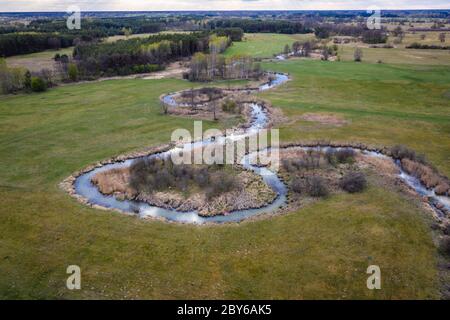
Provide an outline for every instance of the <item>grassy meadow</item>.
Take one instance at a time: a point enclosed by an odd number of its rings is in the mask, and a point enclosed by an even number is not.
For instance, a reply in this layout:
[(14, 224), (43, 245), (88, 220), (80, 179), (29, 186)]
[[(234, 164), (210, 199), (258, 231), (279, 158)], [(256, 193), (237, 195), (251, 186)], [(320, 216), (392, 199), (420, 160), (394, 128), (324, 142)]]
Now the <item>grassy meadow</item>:
[(234, 42), (232, 46), (225, 51), (225, 55), (230, 56), (238, 54), (248, 54), (256, 58), (271, 58), (274, 54), (278, 54), (282, 52), (287, 43), (290, 47), (294, 41), (306, 41), (314, 38), (314, 34), (296, 34), (292, 35), (264, 33), (257, 33), (255, 34), (245, 34), (243, 41), (239, 42)]
[[(176, 128), (193, 128), (193, 120), (161, 115), (158, 98), (161, 94), (191, 87), (188, 82), (173, 79), (153, 80), (132, 79), (106, 81), (58, 87), (41, 94), (0, 96), (0, 197), (2, 201), (0, 208), (0, 298), (86, 299), (90, 298), (205, 299), (227, 298), (234, 299), (439, 299), (439, 279), (437, 267), (437, 254), (430, 227), (430, 218), (421, 210), (420, 202), (396, 191), (395, 187), (387, 186), (375, 176), (369, 176), (369, 188), (359, 195), (339, 194), (305, 206), (287, 214), (238, 224), (202, 227), (141, 220), (116, 213), (87, 208), (59, 189), (58, 184), (73, 172), (102, 159), (169, 141), (171, 132)], [(425, 154), (444, 173), (450, 176), (450, 66), (332, 62), (294, 59), (285, 62), (265, 63), (263, 68), (291, 73), (292, 81), (261, 96), (283, 110), (287, 120), (280, 127), (283, 142), (320, 139), (363, 142), (389, 145), (403, 143)], [(270, 56), (283, 48), (288, 36), (281, 36), (275, 41), (268, 41), (271, 35), (253, 35), (259, 41), (238, 43), (226, 52), (254, 52), (259, 56)], [(342, 117), (348, 123), (339, 127), (301, 120), (304, 113), (325, 113)], [(82, 272), (82, 291), (66, 290), (66, 267), (73, 264), (80, 265)], [(382, 273), (382, 290), (368, 290), (366, 269), (371, 264), (380, 265)], [(204, 127), (234, 125), (229, 123), (204, 122)]]
[(389, 49), (381, 48), (371, 48), (362, 46), (359, 44), (351, 44), (347, 45), (339, 45), (338, 53), (341, 61), (346, 61), (353, 62), (355, 49), (356, 47), (360, 47), (363, 53), (363, 62), (370, 63), (379, 63), (379, 62), (391, 64), (422, 65), (450, 66), (450, 50), (414, 49), (407, 49), (403, 46)]
[(73, 47), (69, 47), (58, 50), (49, 50), (28, 54), (19, 55), (6, 58), (7, 65), (10, 67), (16, 67), (25, 68), (31, 71), (37, 72), (44, 68), (51, 70), (55, 69), (55, 63), (54, 58), (55, 54), (65, 55), (71, 56), (73, 52)]
[[(387, 145), (404, 144), (424, 154), (446, 175), (450, 175), (450, 94), (450, 67), (376, 64), (347, 62), (330, 62), (297, 59), (281, 62), (264, 64), (264, 68), (291, 73), (292, 80), (286, 85), (261, 95), (276, 106), (281, 108), (289, 120), (281, 126), (281, 139), (289, 141), (319, 139), (362, 142), (370, 144)], [(301, 120), (302, 115), (309, 112), (332, 114), (347, 120), (348, 124), (343, 126), (326, 126)]]

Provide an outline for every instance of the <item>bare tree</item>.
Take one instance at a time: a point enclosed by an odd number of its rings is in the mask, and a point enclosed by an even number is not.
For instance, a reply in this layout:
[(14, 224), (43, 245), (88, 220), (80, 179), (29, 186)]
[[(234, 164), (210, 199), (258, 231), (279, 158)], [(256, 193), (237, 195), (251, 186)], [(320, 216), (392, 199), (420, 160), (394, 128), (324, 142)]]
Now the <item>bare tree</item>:
[(216, 110), (217, 106), (216, 101), (217, 98), (215, 93), (214, 90), (209, 90), (208, 92), (208, 96), (211, 110), (213, 111), (213, 117), (214, 121), (218, 120), (217, 117)]
[(216, 114), (216, 110), (217, 104), (215, 98), (212, 102), (213, 113), (213, 117), (214, 121), (217, 121), (218, 119)]
[(354, 61), (356, 62), (360, 62), (362, 61), (363, 53), (361, 48), (356, 48), (354, 54)]
[(322, 50), (322, 58), (325, 62), (326, 61), (329, 59), (329, 51), (327, 47), (325, 46)]
[(191, 104), (191, 109), (194, 110), (195, 108), (194, 100), (195, 96), (194, 88), (192, 87), (191, 86), (190, 93), (190, 97), (191, 101), (190, 106)]
[(161, 107), (164, 114), (168, 114), (169, 105), (167, 104), (163, 101), (161, 101)]

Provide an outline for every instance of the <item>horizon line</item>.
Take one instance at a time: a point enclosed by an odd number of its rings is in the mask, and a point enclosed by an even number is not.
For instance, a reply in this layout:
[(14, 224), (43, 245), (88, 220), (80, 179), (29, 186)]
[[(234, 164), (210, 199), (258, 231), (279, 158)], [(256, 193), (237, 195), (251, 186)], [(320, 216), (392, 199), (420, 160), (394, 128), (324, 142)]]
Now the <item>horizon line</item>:
[[(367, 12), (367, 8), (363, 9), (359, 9), (355, 8), (356, 9), (287, 9), (285, 10), (281, 9), (277, 10), (273, 9), (244, 9), (240, 10), (232, 9), (226, 9), (206, 10), (202, 9), (182, 10), (81, 10), (82, 13), (107, 13), (144, 12), (148, 13), (159, 12), (245, 12), (249, 11), (258, 12), (312, 12), (317, 11), (328, 12), (326, 11), (333, 12), (356, 11), (363, 11)], [(450, 8), (445, 8), (433, 9), (429, 8), (411, 9), (384, 9), (380, 8), (381, 11), (450, 11)], [(65, 11), (0, 11), (0, 14), (9, 13), (68, 13)]]

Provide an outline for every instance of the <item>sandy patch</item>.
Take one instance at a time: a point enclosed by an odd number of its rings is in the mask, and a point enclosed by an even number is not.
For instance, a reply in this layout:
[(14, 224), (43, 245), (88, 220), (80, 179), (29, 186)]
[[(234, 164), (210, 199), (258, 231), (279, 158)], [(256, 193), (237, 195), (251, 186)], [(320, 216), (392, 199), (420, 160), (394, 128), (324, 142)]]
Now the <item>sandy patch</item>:
[(188, 72), (189, 70), (187, 66), (182, 62), (177, 61), (179, 62), (170, 63), (165, 70), (157, 72), (155, 72), (147, 76), (141, 77), (146, 80), (151, 80), (167, 78), (182, 78), (183, 73)]

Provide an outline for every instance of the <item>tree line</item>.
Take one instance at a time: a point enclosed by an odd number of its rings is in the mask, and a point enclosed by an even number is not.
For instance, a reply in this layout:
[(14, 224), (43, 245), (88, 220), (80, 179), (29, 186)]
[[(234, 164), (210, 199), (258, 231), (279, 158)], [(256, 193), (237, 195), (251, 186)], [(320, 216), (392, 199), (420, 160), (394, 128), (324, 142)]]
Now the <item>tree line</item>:
[(212, 53), (208, 54), (200, 53), (196, 53), (192, 58), (189, 72), (184, 76), (191, 81), (211, 81), (215, 79), (256, 79), (260, 77), (262, 73), (261, 65), (255, 61), (250, 55), (237, 55), (230, 57), (225, 57), (222, 55)]
[(0, 27), (0, 34), (29, 32), (40, 33), (57, 33), (81, 35), (84, 33), (96, 33), (102, 37), (118, 35), (123, 35), (123, 29), (132, 29), (134, 33), (155, 33), (165, 29), (165, 28), (171, 24), (164, 18), (152, 17), (154, 18), (142, 17), (123, 17), (121, 18), (82, 18), (82, 30), (67, 30), (66, 19), (61, 18), (55, 19), (37, 19), (32, 21), (28, 24), (6, 26)]
[(186, 34), (160, 34), (144, 38), (138, 38), (118, 41), (111, 43), (82, 43), (76, 46), (74, 50), (74, 60), (76, 63), (81, 77), (86, 78), (103, 76), (124, 75), (135, 73), (154, 71), (157, 69), (162, 69), (167, 63), (180, 58), (192, 56), (195, 52), (209, 51), (210, 34), (203, 32)]
[(361, 24), (357, 25), (333, 24), (322, 24), (314, 26), (314, 32), (317, 38), (321, 39), (325, 39), (334, 36), (349, 36), (357, 38), (360, 37), (364, 43), (373, 44), (382, 43), (386, 43), (387, 39), (387, 33), (385, 29), (381, 29), (369, 30), (366, 26)]
[(156, 33), (165, 29), (168, 24), (166, 21), (158, 18), (140, 18), (83, 19), (81, 30), (68, 30), (65, 19), (52, 20), (48, 19), (40, 19), (31, 21), (29, 25), (7, 26), (0, 28), (0, 57), (5, 57), (22, 54), (32, 53), (52, 49), (57, 49), (64, 48), (75, 45), (79, 41), (87, 42), (104, 38), (109, 36), (147, 33)]
[(70, 47), (74, 44), (75, 36), (73, 35), (62, 35), (53, 33), (33, 34), (14, 33), (12, 34), (0, 35), (0, 56), (6, 57), (16, 55), (37, 52), (49, 49), (57, 49)]
[(250, 33), (277, 33), (286, 34), (305, 33), (309, 33), (313, 31), (305, 27), (303, 23), (297, 21), (281, 20), (250, 19), (235, 19), (220, 19), (212, 20), (208, 22), (208, 27), (212, 29), (231, 28), (239, 28), (243, 30), (243, 32)]

